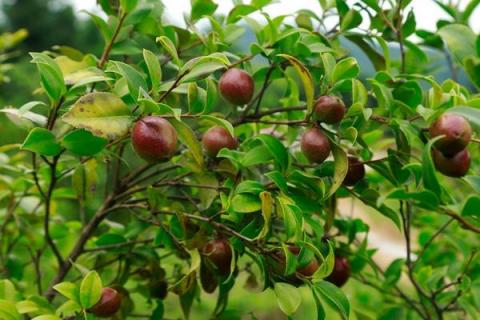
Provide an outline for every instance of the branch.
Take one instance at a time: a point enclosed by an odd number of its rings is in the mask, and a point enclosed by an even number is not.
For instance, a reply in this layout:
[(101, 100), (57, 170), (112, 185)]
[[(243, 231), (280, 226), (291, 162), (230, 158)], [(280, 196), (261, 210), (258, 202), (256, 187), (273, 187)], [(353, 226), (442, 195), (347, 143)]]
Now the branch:
[(98, 68), (102, 70), (104, 66), (108, 59), (114, 43), (116, 40), (124, 22), (127, 15), (127, 13), (123, 13), (120, 17), (119, 21), (117, 25), (110, 41), (106, 46), (98, 63)]
[(463, 228), (474, 232), (476, 233), (480, 233), (480, 227), (475, 226), (471, 224), (465, 219), (464, 218), (448, 208), (442, 207), (441, 208), (445, 214), (451, 217), (455, 220), (459, 222)]
[(50, 175), (51, 173), (50, 183), (46, 194), (45, 195), (45, 206), (44, 227), (44, 231), (46, 240), (53, 252), (56, 258), (59, 265), (60, 266), (64, 264), (63, 258), (54, 241), (50, 234), (49, 224), (50, 220), (51, 210), (51, 200), (53, 193), (57, 180), (56, 173), (56, 169), (57, 163), (60, 157), (60, 155), (54, 157), (53, 161), (50, 165)]

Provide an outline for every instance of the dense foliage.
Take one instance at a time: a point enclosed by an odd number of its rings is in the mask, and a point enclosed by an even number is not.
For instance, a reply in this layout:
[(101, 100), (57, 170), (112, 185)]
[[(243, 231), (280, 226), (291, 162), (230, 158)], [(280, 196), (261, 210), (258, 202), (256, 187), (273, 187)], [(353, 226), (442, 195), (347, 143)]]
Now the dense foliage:
[[(264, 291), (273, 292), (280, 310), (289, 318), (307, 319), (302, 310), (308, 301), (313, 302), (317, 319), (478, 319), (480, 315), (480, 269), (478, 253), (480, 226), (479, 128), (480, 124), (480, 39), (467, 24), (480, 1), (470, 1), (466, 8), (436, 2), (449, 14), (449, 20), (438, 21), (438, 32), (418, 31), (410, 1), (342, 0), (321, 0), (322, 13), (302, 9), (290, 16), (270, 17), (265, 9), (273, 0), (238, 1), (226, 17), (215, 13), (218, 4), (211, 0), (193, 0), (185, 28), (165, 23), (161, 2), (144, 0), (98, 0), (108, 19), (90, 13), (106, 45), (100, 57), (65, 46), (30, 54), (41, 78), (36, 101), (25, 101), (25, 105), (0, 109), (18, 126), (27, 126), (30, 131), (23, 143), (0, 146), (0, 320), (93, 319), (97, 317), (132, 318), (255, 319), (255, 302), (234, 310), (228, 295), (245, 284), (254, 299)], [(350, 218), (340, 206), (347, 199), (353, 199), (372, 216), (383, 216), (403, 234), (406, 253), (383, 269), (369, 241), (370, 226), (358, 217)], [(451, 78), (443, 81), (433, 76), (432, 59), (444, 56)], [(354, 46), (367, 59), (361, 65), (348, 49)], [(213, 296), (217, 302), (212, 305), (201, 304)]]

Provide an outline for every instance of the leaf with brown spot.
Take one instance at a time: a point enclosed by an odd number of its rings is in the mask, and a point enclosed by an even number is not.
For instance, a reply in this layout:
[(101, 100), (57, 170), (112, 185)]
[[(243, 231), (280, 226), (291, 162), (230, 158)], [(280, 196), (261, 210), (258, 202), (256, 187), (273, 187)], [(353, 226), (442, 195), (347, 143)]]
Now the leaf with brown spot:
[(62, 118), (63, 121), (76, 128), (83, 128), (89, 131), (95, 135), (103, 137), (112, 140), (127, 134), (132, 123), (133, 119), (132, 113), (125, 103), (118, 97), (112, 93), (102, 92), (96, 92), (87, 94), (80, 98)]

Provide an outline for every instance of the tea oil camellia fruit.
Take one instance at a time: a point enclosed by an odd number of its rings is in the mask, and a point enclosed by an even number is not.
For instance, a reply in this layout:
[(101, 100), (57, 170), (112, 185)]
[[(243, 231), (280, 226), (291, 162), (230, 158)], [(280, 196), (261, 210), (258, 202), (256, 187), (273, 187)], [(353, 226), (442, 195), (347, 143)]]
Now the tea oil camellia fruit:
[(465, 118), (459, 115), (451, 114), (444, 114), (434, 122), (430, 126), (429, 130), (431, 138), (444, 135), (435, 144), (435, 148), (447, 156), (452, 156), (465, 149), (471, 139), (472, 131), (470, 124)]
[(155, 116), (148, 116), (139, 120), (134, 126), (131, 139), (134, 148), (138, 155), (139, 155), (146, 160), (154, 162), (170, 158), (176, 150), (177, 136), (175, 129), (168, 121), (161, 117)]
[(230, 134), (228, 130), (220, 126), (216, 126), (209, 129), (203, 136), (202, 143), (204, 148), (209, 156), (215, 157), (221, 149), (225, 148), (232, 149), (236, 149), (238, 145), (237, 139)]
[(221, 275), (224, 276), (228, 275), (230, 272), (232, 257), (232, 251), (229, 242), (226, 240), (221, 239), (217, 240), (212, 240), (207, 243), (202, 249), (202, 254), (205, 258), (207, 260), (213, 264)]
[[(283, 276), (286, 266), (286, 258), (285, 254), (283, 250), (279, 250), (275, 253), (276, 259), (272, 259), (272, 271), (277, 274)], [(314, 257), (305, 265), (297, 268), (296, 272), (306, 277), (310, 277), (318, 270), (319, 266), (318, 260)], [(301, 249), (297, 246), (291, 246), (287, 249), (297, 257), (300, 253)], [(301, 284), (301, 282), (297, 282), (298, 278), (294, 275), (289, 278), (295, 284)]]
[(107, 288), (103, 288), (102, 294), (99, 302), (98, 302), (88, 311), (99, 317), (110, 317), (114, 315), (121, 307), (122, 297), (120, 293), (114, 289), (106, 287)]
[(321, 163), (328, 157), (331, 151), (331, 146), (329, 141), (325, 134), (318, 128), (311, 128), (306, 131), (302, 136), (301, 141), (301, 149), (304, 154), (310, 162)]
[(348, 186), (352, 186), (354, 185), (365, 177), (365, 169), (364, 165), (358, 158), (354, 157), (348, 157), (348, 170), (343, 182), (344, 185)]
[(329, 124), (334, 124), (340, 122), (343, 118), (346, 112), (346, 107), (342, 100), (334, 96), (321, 96), (316, 102), (314, 107), (316, 118), (320, 121)]
[(254, 90), (254, 82), (252, 77), (246, 72), (240, 69), (236, 68), (231, 68), (224, 73), (220, 79), (219, 84), (219, 88), (222, 95), (225, 99), (233, 104), (238, 105), (244, 105), (250, 102), (253, 96)]
[(466, 175), (469, 169), (471, 160), (469, 150), (465, 149), (452, 156), (446, 156), (441, 152), (434, 149), (432, 152), (433, 161), (437, 170), (443, 174), (450, 177), (462, 177)]
[(340, 287), (344, 285), (348, 280), (351, 274), (351, 270), (349, 262), (345, 257), (337, 256), (335, 256), (334, 268), (333, 269), (332, 273), (325, 279), (338, 287)]

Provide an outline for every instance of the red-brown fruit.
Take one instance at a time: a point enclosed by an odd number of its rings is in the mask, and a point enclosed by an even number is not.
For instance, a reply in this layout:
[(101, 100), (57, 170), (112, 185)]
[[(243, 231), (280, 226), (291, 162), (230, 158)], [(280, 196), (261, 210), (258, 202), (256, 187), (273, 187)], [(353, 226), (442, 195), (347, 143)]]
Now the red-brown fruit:
[(334, 96), (322, 96), (316, 101), (315, 108), (315, 113), (318, 120), (325, 123), (330, 124), (334, 124), (340, 122), (343, 118), (346, 112), (346, 107), (342, 100)]
[(364, 165), (358, 158), (354, 157), (348, 157), (348, 169), (347, 173), (343, 182), (344, 185), (348, 186), (352, 186), (354, 185), (365, 177), (365, 169)]
[(246, 72), (237, 68), (231, 68), (224, 73), (220, 79), (219, 83), (219, 87), (220, 91), (224, 98), (233, 104), (238, 105), (242, 105), (246, 104), (250, 102), (253, 96), (254, 90), (254, 82), (252, 77)]
[(446, 156), (441, 152), (437, 150), (433, 150), (432, 153), (434, 163), (437, 170), (443, 174), (447, 176), (454, 177), (462, 177), (467, 174), (470, 166), (470, 160), (471, 162), (469, 151), (465, 149), (452, 156)]
[(221, 275), (228, 275), (230, 272), (231, 263), (232, 259), (232, 251), (228, 241), (221, 239), (219, 240), (212, 240), (207, 243), (202, 249), (202, 253), (204, 257), (214, 264)]
[(172, 156), (176, 149), (177, 139), (177, 135), (173, 126), (166, 119), (156, 116), (148, 116), (139, 120), (134, 126), (131, 139), (132, 139), (132, 144), (137, 154), (146, 160), (151, 161), (157, 161), (166, 159)]
[(338, 287), (339, 287), (343, 286), (348, 280), (351, 274), (351, 270), (349, 262), (345, 257), (337, 256), (335, 258), (334, 267), (332, 273), (325, 279)]
[(430, 126), (429, 130), (431, 138), (443, 135), (445, 136), (435, 143), (435, 148), (442, 152), (445, 155), (452, 156), (464, 149), (470, 141), (472, 133), (471, 127), (468, 121), (462, 116), (453, 114), (444, 114), (434, 122)]
[(203, 261), (201, 262), (200, 271), (200, 280), (203, 290), (208, 293), (213, 293), (218, 286), (218, 282), (217, 278), (209, 266)]
[(237, 139), (230, 134), (227, 129), (217, 126), (209, 129), (203, 136), (202, 142), (204, 147), (208, 155), (215, 158), (219, 151), (224, 148), (233, 149), (237, 148), (238, 144)]
[(306, 130), (301, 139), (301, 149), (304, 154), (310, 162), (322, 163), (329, 155), (331, 151), (331, 146), (329, 140), (319, 128), (313, 128)]
[(298, 268), (296, 271), (304, 276), (309, 277), (313, 275), (318, 269), (319, 268), (319, 264), (316, 258), (313, 258), (308, 264), (301, 268)]
[(115, 290), (111, 288), (105, 287), (107, 288), (103, 288), (102, 295), (99, 302), (96, 303), (89, 311), (98, 317), (111, 317), (120, 309), (122, 300), (122, 296)]

